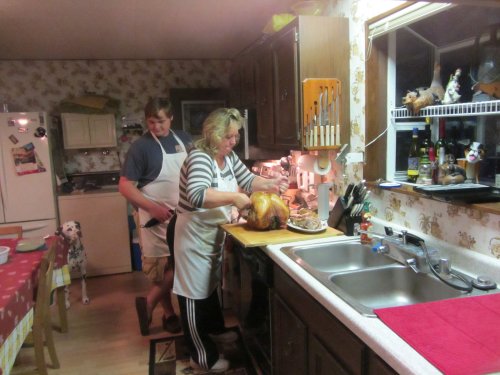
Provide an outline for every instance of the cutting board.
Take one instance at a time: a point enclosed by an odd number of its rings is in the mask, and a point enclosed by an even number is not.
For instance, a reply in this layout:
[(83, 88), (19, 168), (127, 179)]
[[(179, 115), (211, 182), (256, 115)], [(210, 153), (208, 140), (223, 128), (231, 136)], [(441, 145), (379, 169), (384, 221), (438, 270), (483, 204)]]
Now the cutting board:
[(380, 319), (425, 358), (446, 375), (475, 375), (496, 373), (500, 372), (500, 293), (481, 296), (465, 297), (398, 307), (380, 309), (374, 310)]
[(228, 224), (222, 225), (223, 229), (232, 236), (245, 247), (257, 247), (277, 244), (308, 240), (332, 237), (333, 236), (343, 235), (344, 233), (328, 226), (325, 231), (318, 233), (305, 233), (294, 231), (287, 229), (280, 229), (265, 231), (260, 231), (249, 229), (243, 222), (238, 224)]

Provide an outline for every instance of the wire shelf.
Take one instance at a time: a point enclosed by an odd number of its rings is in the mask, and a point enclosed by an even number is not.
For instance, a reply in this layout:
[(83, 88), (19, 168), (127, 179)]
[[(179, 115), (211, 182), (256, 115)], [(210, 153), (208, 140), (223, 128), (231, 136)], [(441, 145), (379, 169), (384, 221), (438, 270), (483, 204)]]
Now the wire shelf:
[(500, 114), (500, 100), (491, 100), (493, 101), (488, 101), (465, 103), (429, 106), (421, 109), (417, 115), (411, 114), (406, 107), (396, 108), (391, 110), (391, 117), (394, 119), (427, 117), (456, 117)]

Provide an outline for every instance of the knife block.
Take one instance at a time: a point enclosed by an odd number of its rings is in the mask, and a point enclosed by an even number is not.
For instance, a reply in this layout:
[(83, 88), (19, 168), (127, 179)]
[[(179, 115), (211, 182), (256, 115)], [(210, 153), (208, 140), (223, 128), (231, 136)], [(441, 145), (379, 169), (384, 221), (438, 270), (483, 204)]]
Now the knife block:
[(345, 235), (350, 236), (354, 236), (354, 225), (357, 223), (361, 223), (362, 219), (362, 215), (351, 216), (351, 211), (347, 207), (346, 203), (342, 197), (338, 197), (338, 198), (334, 206), (330, 212), (327, 224), (331, 227), (342, 231)]

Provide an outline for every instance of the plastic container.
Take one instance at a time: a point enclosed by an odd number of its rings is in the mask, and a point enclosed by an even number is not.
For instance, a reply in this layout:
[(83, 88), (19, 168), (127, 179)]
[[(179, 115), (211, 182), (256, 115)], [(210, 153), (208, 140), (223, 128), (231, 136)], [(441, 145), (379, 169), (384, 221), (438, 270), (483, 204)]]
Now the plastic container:
[(0, 264), (3, 264), (7, 262), (10, 249), (8, 246), (0, 246)]

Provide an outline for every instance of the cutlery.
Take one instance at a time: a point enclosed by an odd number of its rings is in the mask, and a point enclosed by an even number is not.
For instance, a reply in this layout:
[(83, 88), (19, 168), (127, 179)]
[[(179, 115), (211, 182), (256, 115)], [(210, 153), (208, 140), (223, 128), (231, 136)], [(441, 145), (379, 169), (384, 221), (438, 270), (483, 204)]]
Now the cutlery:
[(313, 125), (314, 130), (313, 137), (313, 146), (316, 147), (318, 146), (318, 131), (317, 127), (318, 123), (317, 112), (317, 107), (318, 103), (316, 100), (314, 103), (315, 108), (314, 113), (314, 118), (313, 122), (314, 126)]
[(341, 102), (340, 98), (341, 94), (341, 90), (340, 83), (337, 87), (337, 101), (338, 99), (337, 106), (337, 112), (336, 114), (337, 118), (335, 136), (335, 144), (340, 144), (340, 108)]
[(319, 134), (320, 138), (319, 142), (319, 146), (324, 146), (324, 140), (323, 123), (324, 119), (323, 118), (323, 91), (322, 86), (320, 86), (320, 90), (321, 90), (319, 97), (319, 120), (317, 125), (319, 126)]
[(324, 100), (323, 111), (324, 111), (323, 116), (323, 121), (322, 126), (323, 124), (324, 138), (324, 145), (329, 147), (330, 143), (329, 121), (329, 104), (328, 87), (326, 86), (324, 90), (324, 94), (323, 96)]

